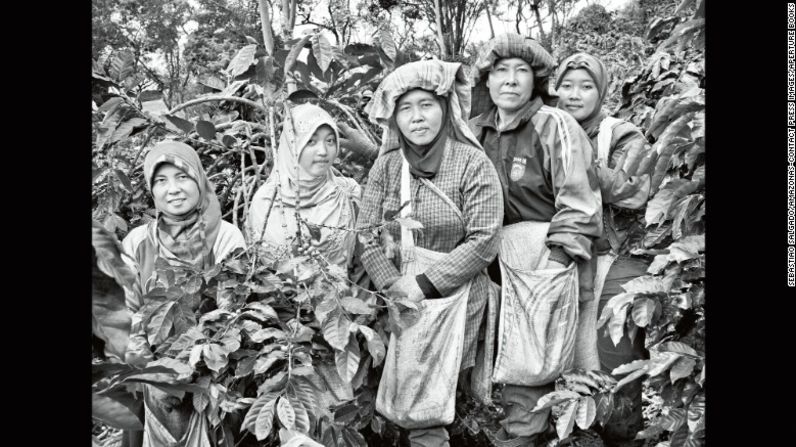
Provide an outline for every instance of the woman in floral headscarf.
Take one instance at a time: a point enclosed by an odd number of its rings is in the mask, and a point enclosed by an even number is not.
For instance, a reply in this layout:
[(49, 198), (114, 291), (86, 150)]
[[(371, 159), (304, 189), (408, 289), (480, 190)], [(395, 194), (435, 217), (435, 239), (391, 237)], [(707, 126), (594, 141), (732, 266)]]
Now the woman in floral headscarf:
[[(645, 274), (650, 261), (643, 257), (630, 255), (629, 241), (632, 236), (643, 234), (641, 218), (649, 195), (651, 170), (655, 165), (656, 153), (652, 150), (639, 128), (629, 122), (610, 117), (602, 109), (609, 86), (609, 75), (601, 60), (587, 53), (577, 53), (564, 60), (559, 67), (555, 83), (558, 96), (558, 107), (570, 113), (580, 124), (591, 140), (594, 150), (594, 169), (599, 179), (603, 202), (604, 232), (595, 244), (598, 257), (595, 281), (595, 293), (599, 306), (594, 306), (592, 322), (611, 298), (624, 291), (620, 285)], [(616, 345), (603, 329), (596, 334), (600, 369), (609, 373), (622, 364), (645, 358), (644, 329), (639, 327), (632, 341), (626, 333)], [(604, 427), (603, 437), (610, 441), (632, 440), (643, 425), (641, 407), (641, 382), (633, 381), (620, 391), (634, 402), (630, 412), (616, 412)]]
[[(131, 231), (122, 242), (126, 263), (136, 273), (144, 295), (158, 285), (157, 260), (179, 265), (188, 265), (204, 270), (212, 267), (227, 257), (234, 249), (246, 247), (243, 235), (235, 226), (221, 219), (220, 207), (212, 184), (207, 178), (196, 151), (186, 144), (174, 141), (158, 143), (147, 155), (144, 162), (144, 174), (146, 185), (153, 197), (157, 215), (156, 219)], [(126, 445), (151, 447), (174, 444), (209, 447), (206, 417), (193, 411), (192, 398), (176, 399), (151, 386), (145, 386), (144, 424), (143, 441), (136, 432), (127, 432)], [(125, 355), (126, 363), (142, 367), (153, 358), (142, 322), (141, 307), (145, 304), (140, 296), (127, 295), (127, 307), (132, 312), (129, 343)]]
[[(260, 241), (278, 251), (287, 249), (295, 238), (297, 230), (296, 207), (300, 217), (305, 223), (301, 228), (303, 241), (311, 238), (310, 227), (319, 232), (320, 238), (314, 242), (319, 252), (329, 263), (345, 267), (350, 263), (356, 241), (355, 232), (345, 230), (354, 228), (356, 216), (356, 205), (362, 191), (355, 180), (338, 175), (331, 165), (339, 153), (339, 137), (337, 127), (331, 116), (321, 107), (310, 104), (302, 104), (292, 107), (292, 119), (285, 121), (280, 139), (276, 165), (276, 175), (271, 175), (255, 194), (250, 208), (247, 226), (252, 241)], [(278, 186), (279, 196), (274, 195)]]
[[(371, 228), (390, 222), (381, 229), (383, 240), (386, 232), (401, 247), (399, 256), (388, 256), (377, 239), (365, 237), (361, 259), (375, 286), (424, 304), (419, 322), (399, 335), (392, 334), (375, 408), (397, 424), (410, 430), (409, 438), (411, 446), (448, 446), (449, 435), (443, 426), (452, 422), (458, 371), (474, 366), (478, 331), (491, 286), (484, 271), (496, 254), (498, 232), (503, 214), (499, 183), (495, 170), (464, 121), (469, 113), (469, 85), (460, 64), (430, 60), (410, 63), (399, 67), (382, 81), (366, 109), (371, 120), (383, 128), (381, 152), (369, 174), (357, 227)], [(454, 306), (462, 319), (451, 325), (457, 332), (447, 332), (447, 306)], [(442, 364), (448, 365), (445, 374), (427, 373)], [(398, 215), (404, 219), (401, 225), (392, 218)]]

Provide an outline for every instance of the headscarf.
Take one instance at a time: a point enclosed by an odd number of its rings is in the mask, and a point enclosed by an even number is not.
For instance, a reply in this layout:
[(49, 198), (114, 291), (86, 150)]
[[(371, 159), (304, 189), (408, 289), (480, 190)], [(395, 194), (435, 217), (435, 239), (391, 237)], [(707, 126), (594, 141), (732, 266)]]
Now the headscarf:
[[(605, 66), (601, 60), (587, 53), (577, 53), (563, 60), (558, 69), (555, 84), (556, 91), (562, 82), (564, 77), (569, 70), (579, 69), (583, 69), (588, 72), (596, 86), (599, 95), (597, 104), (589, 117), (580, 122), (581, 126), (586, 132), (589, 138), (594, 138), (599, 131), (599, 126), (603, 119), (607, 116), (602, 110), (602, 105), (607, 95), (609, 84), (609, 75)], [(557, 108), (564, 108), (560, 101)]]
[[(299, 166), (298, 161), (304, 148), (317, 130), (325, 124), (333, 130), (337, 143), (337, 151), (339, 155), (339, 133), (334, 119), (321, 107), (311, 104), (300, 104), (290, 108), (292, 114), (284, 122), (277, 155), (278, 183), (281, 200), (284, 207), (284, 214), (275, 208), (269, 215), (263, 241), (272, 245), (285, 245), (287, 238), (296, 234), (295, 210), (298, 203), (300, 217), (312, 224), (320, 224), (333, 227), (353, 228), (355, 219), (350, 197), (358, 194), (359, 187), (354, 180), (336, 175), (331, 165), (319, 176), (313, 177)], [(320, 250), (330, 262), (344, 265), (352, 253), (354, 240), (351, 232), (321, 228)], [(254, 239), (259, 240), (265, 215), (270, 206), (274, 191), (277, 185), (277, 175), (271, 175), (254, 195), (249, 214), (250, 230)], [(297, 201), (296, 190), (297, 186), (299, 193)]]
[[(398, 138), (403, 153), (409, 165), (410, 172), (418, 177), (431, 178), (438, 172), (444, 152), (444, 148), (448, 138), (449, 128), (447, 100), (443, 97), (430, 92), (434, 95), (442, 110), (442, 115), (441, 126), (437, 134), (431, 142), (425, 145), (418, 145), (412, 142), (399, 131)], [(396, 119), (394, 114), (393, 120)]]
[[(221, 223), (221, 211), (214, 187), (207, 177), (197, 153), (192, 147), (184, 143), (173, 141), (164, 141), (156, 145), (146, 156), (144, 162), (144, 174), (148, 191), (152, 194), (152, 183), (158, 167), (164, 163), (169, 163), (187, 174), (197, 184), (200, 196), (196, 208), (183, 215), (173, 215), (163, 210), (157, 209), (157, 218), (150, 223), (147, 231), (149, 242), (157, 249), (156, 254), (167, 259), (177, 259), (203, 269), (212, 267), (215, 263), (213, 249)], [(146, 282), (154, 270), (155, 256), (146, 256), (138, 260), (141, 270), (141, 276)]]
[(482, 49), (471, 71), (474, 86), (472, 90), (472, 117), (477, 116), (489, 110), (494, 106), (486, 82), (493, 66), (498, 60), (508, 58), (520, 58), (531, 66), (534, 76), (534, 87), (531, 99), (540, 96), (545, 103), (550, 103), (551, 99), (548, 90), (548, 80), (555, 65), (555, 59), (536, 40), (516, 33), (506, 33), (497, 36), (489, 41)]
[[(317, 177), (312, 177), (298, 165), (298, 161), (305, 147), (315, 133), (321, 126), (327, 125), (333, 130), (337, 144), (337, 151), (339, 155), (339, 134), (336, 124), (331, 115), (319, 106), (311, 104), (299, 104), (291, 108), (292, 119), (286, 119), (282, 128), (277, 157), (277, 166), (279, 173), (280, 191), (283, 203), (291, 207), (296, 207), (296, 187), (298, 183), (299, 197), (299, 205), (302, 209), (316, 206), (326, 201), (334, 199), (336, 187), (328, 181), (334, 176), (330, 166), (323, 174)], [(277, 181), (272, 175), (266, 182)]]
[[(368, 114), (370, 121), (381, 126), (383, 130), (380, 155), (401, 148), (401, 134), (394, 119), (395, 107), (399, 98), (405, 93), (418, 88), (434, 93), (438, 98), (444, 98), (445, 121), (438, 135), (438, 142), (449, 137), (457, 141), (482, 149), (479, 143), (465, 121), (469, 117), (470, 107), (470, 90), (466, 75), (460, 63), (445, 62), (438, 60), (427, 60), (413, 62), (400, 66), (385, 78), (374, 93), (365, 110)], [(412, 172), (427, 172), (429, 166), (412, 165)], [(444, 148), (444, 144), (438, 144), (428, 152), (437, 151), (436, 146)], [(433, 157), (440, 157), (443, 155), (434, 153)]]

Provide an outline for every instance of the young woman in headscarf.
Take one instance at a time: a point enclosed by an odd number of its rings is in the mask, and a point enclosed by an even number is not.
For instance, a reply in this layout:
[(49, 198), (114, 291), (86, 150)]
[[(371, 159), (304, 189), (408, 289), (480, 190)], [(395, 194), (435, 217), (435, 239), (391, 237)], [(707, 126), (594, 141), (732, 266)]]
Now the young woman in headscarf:
[[(361, 189), (355, 180), (337, 174), (331, 164), (339, 153), (339, 137), (337, 127), (332, 117), (321, 107), (311, 104), (301, 104), (292, 107), (292, 120), (285, 120), (280, 138), (276, 167), (278, 174), (270, 176), (255, 194), (248, 215), (247, 226), (251, 241), (259, 241), (273, 248), (276, 253), (287, 251), (296, 237), (297, 225), (295, 214), (297, 206), (300, 218), (311, 225), (320, 225), (320, 240), (314, 242), (319, 253), (330, 263), (346, 268), (351, 261), (356, 241), (356, 232), (344, 230), (354, 228), (356, 219), (355, 203), (359, 200)], [(301, 224), (302, 238), (305, 242), (312, 237), (306, 224)], [(274, 196), (278, 186), (280, 197)]]
[[(502, 281), (501, 331), (534, 331), (545, 314), (528, 311), (527, 317), (534, 323), (504, 326), (503, 321), (520, 321), (508, 309), (507, 299), (541, 303), (554, 298), (550, 293), (540, 294), (523, 285), (523, 278), (563, 281), (555, 272), (566, 272), (577, 277), (579, 284), (556, 289), (562, 301), (548, 304), (561, 321), (547, 322), (567, 335), (548, 333), (550, 342), (524, 340), (503, 336), (506, 350), (499, 344), (494, 377), (504, 383), (503, 399), (506, 415), (501, 428), (491, 439), (496, 445), (515, 446), (533, 445), (548, 428), (550, 411), (531, 412), (540, 397), (554, 390), (555, 371), (565, 370), (573, 358), (573, 335), (579, 324), (572, 309), (593, 299), (593, 242), (601, 233), (601, 200), (596, 177), (591, 167), (592, 154), (589, 139), (575, 120), (567, 113), (549, 106), (548, 81), (555, 64), (551, 55), (535, 40), (513, 33), (507, 33), (490, 40), (474, 65), (473, 114), (470, 126), (497, 170), (503, 190), (505, 217), (499, 260), (489, 268), (495, 282)], [(527, 348), (529, 354), (546, 350), (535, 359), (521, 358), (527, 366), (512, 363), (511, 356), (521, 357)], [(542, 368), (541, 364), (549, 364), (550, 372), (533, 376), (523, 373), (521, 368)], [(533, 346), (562, 346), (556, 353)], [(500, 361), (504, 351), (506, 360), (504, 369)], [(567, 271), (573, 263), (577, 272)], [(507, 374), (497, 374), (503, 368)]]
[[(399, 425), (410, 430), (409, 437), (411, 446), (449, 446), (449, 435), (444, 426), (451, 422), (458, 372), (474, 365), (478, 333), (489, 291), (489, 280), (484, 271), (497, 253), (497, 236), (503, 216), (502, 201), (497, 174), (464, 121), (469, 112), (469, 85), (460, 64), (430, 60), (410, 63), (399, 67), (382, 81), (366, 109), (371, 120), (383, 128), (381, 152), (370, 171), (357, 226), (368, 228), (388, 222), (381, 230), (390, 234), (401, 250), (398, 256), (388, 257), (377, 238), (364, 237), (361, 259), (375, 286), (423, 303), (421, 321), (443, 306), (462, 306), (462, 319), (456, 326), (456, 335), (450, 333), (451, 343), (428, 341), (447, 337), (439, 333), (432, 321), (425, 338), (415, 338), (419, 346), (406, 346), (407, 331), (418, 332), (419, 323), (397, 336), (393, 333), (377, 400), (377, 409)], [(406, 355), (406, 362), (389, 360), (391, 356), (400, 357), (402, 351), (437, 352), (446, 359), (456, 350), (461, 357), (444, 376), (445, 386), (436, 387), (423, 379), (397, 383), (391, 394), (384, 389), (386, 377), (423, 375), (422, 355)], [(411, 408), (424, 407), (431, 398), (446, 402), (417, 417), (412, 411), (395, 410), (391, 405), (405, 398)], [(392, 219), (397, 215), (419, 222), (423, 228), (409, 229)], [(432, 363), (445, 363), (436, 357)], [(421, 257), (426, 264), (419, 269)]]
[[(650, 260), (629, 254), (630, 236), (643, 234), (643, 226), (640, 219), (649, 195), (651, 170), (655, 165), (656, 152), (652, 151), (640, 128), (626, 121), (609, 117), (602, 108), (609, 86), (609, 75), (601, 60), (587, 53), (577, 53), (567, 58), (559, 65), (555, 86), (559, 97), (558, 108), (567, 111), (578, 121), (592, 142), (595, 159), (593, 167), (599, 178), (603, 204), (604, 231), (596, 243), (598, 258), (595, 292), (599, 300), (599, 308), (595, 311), (600, 313), (609, 299), (624, 291), (621, 285), (646, 273)], [(609, 373), (618, 366), (647, 356), (644, 347), (644, 329), (639, 327), (633, 339), (624, 334), (616, 346), (605, 330), (596, 333), (600, 368)], [(620, 393), (634, 401), (630, 412), (616, 412), (604, 429), (604, 439), (614, 441), (631, 441), (643, 425), (641, 409), (641, 382), (636, 380), (625, 387)]]
[[(164, 141), (151, 148), (144, 161), (144, 174), (146, 185), (154, 200), (157, 216), (151, 223), (134, 228), (124, 239), (122, 245), (126, 255), (123, 259), (137, 275), (144, 295), (157, 286), (156, 260), (160, 259), (176, 264), (188, 263), (198, 268), (208, 269), (225, 259), (235, 248), (245, 248), (245, 241), (239, 229), (222, 219), (219, 203), (212, 183), (208, 180), (196, 150), (184, 143), (173, 141)], [(139, 439), (142, 433), (128, 432), (125, 445), (151, 447), (169, 445), (209, 446), (206, 417), (194, 412), (190, 395), (180, 401), (151, 386), (144, 386), (144, 423), (143, 440)], [(127, 305), (132, 313), (130, 335), (125, 361), (136, 366), (144, 366), (153, 358), (142, 323), (142, 316), (138, 311), (144, 304), (140, 298), (127, 295)]]

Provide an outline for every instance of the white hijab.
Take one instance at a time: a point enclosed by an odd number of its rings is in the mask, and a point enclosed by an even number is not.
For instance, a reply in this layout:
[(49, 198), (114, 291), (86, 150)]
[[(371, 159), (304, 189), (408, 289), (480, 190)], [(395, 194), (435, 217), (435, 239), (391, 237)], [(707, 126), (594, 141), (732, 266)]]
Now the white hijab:
[[(292, 107), (292, 120), (286, 119), (283, 125), (277, 156), (278, 181), (283, 210), (278, 205), (271, 211), (263, 237), (263, 243), (273, 246), (285, 248), (296, 235), (296, 190), (298, 186), (299, 216), (311, 224), (354, 229), (356, 218), (351, 198), (359, 198), (361, 190), (358, 184), (352, 179), (336, 175), (331, 165), (321, 176), (313, 177), (297, 164), (301, 153), (315, 132), (324, 125), (331, 127), (338, 142), (337, 151), (339, 155), (339, 135), (335, 121), (324, 109), (312, 104), (302, 104)], [(354, 232), (320, 227), (320, 253), (331, 263), (345, 267), (350, 260), (356, 239)], [(248, 223), (252, 241), (259, 240), (277, 183), (276, 175), (272, 174), (255, 194), (250, 208)], [(302, 238), (311, 236), (306, 226), (302, 225)]]

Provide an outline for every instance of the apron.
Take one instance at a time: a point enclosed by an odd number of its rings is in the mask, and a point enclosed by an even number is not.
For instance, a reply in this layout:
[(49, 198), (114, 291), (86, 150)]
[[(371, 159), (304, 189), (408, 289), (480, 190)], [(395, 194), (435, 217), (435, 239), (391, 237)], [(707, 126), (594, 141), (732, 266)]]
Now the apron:
[(527, 221), (505, 226), (501, 233), (501, 244), (498, 256), (501, 271), (502, 289), (498, 331), (498, 346), (492, 378), (493, 382), (524, 386), (537, 386), (551, 383), (565, 370), (570, 368), (574, 359), (575, 338), (579, 315), (577, 266), (572, 262), (568, 267), (556, 269), (539, 269), (547, 263), (550, 251), (544, 243), (550, 223)]

